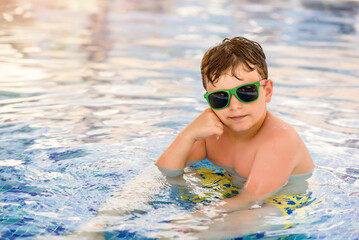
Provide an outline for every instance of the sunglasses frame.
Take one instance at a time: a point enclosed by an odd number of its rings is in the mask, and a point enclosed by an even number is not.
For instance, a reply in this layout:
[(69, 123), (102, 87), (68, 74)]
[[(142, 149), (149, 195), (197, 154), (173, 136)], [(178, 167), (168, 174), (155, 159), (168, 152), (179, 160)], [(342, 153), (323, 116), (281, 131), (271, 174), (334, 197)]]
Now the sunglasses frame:
[[(226, 108), (229, 104), (231, 99), (232, 93), (240, 102), (245, 103), (249, 103), (253, 102), (257, 100), (259, 96), (259, 87), (261, 86), (265, 86), (267, 83), (268, 79), (263, 79), (263, 80), (256, 82), (244, 84), (239, 86), (232, 89), (219, 90), (211, 92), (204, 94), (204, 98), (206, 99), (210, 107), (215, 110), (220, 110)], [(247, 102), (244, 101), (239, 98), (236, 91), (240, 88), (248, 85), (255, 85), (257, 88), (257, 98), (254, 100)], [(210, 105), (209, 96), (211, 94), (215, 93), (218, 92), (225, 92), (228, 94), (229, 98), (226, 105), (224, 107), (220, 108), (213, 108), (211, 104)]]

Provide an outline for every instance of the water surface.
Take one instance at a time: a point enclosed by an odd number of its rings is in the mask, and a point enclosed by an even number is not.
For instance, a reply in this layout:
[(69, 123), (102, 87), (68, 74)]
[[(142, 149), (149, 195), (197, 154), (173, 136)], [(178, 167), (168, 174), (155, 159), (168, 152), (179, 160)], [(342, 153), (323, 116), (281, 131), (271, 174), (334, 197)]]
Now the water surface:
[[(298, 223), (292, 228), (267, 232), (250, 238), (290, 236), (287, 238), (357, 239), (359, 235), (358, 215), (359, 193), (359, 86), (358, 82), (359, 48), (359, 3), (355, 1), (311, 1), (307, 0), (275, 1), (175, 1), (78, 0), (73, 1), (10, 0), (0, 2), (0, 200), (0, 231), (2, 238), (34, 238), (38, 236), (52, 236), (69, 234), (92, 218), (103, 203), (115, 192), (122, 188), (145, 167), (151, 166), (177, 134), (207, 106), (203, 96), (199, 67), (202, 55), (211, 46), (218, 43), (225, 37), (242, 36), (258, 41), (266, 51), (270, 77), (275, 83), (275, 95), (268, 107), (271, 111), (290, 123), (295, 127), (307, 145), (317, 166), (310, 181), (310, 190), (321, 203), (316, 205), (302, 218), (293, 216), (291, 221)], [(176, 196), (164, 196), (171, 203), (166, 205), (168, 212), (149, 207), (145, 213), (117, 219), (107, 238), (147, 238), (170, 214), (186, 211), (176, 207)]]

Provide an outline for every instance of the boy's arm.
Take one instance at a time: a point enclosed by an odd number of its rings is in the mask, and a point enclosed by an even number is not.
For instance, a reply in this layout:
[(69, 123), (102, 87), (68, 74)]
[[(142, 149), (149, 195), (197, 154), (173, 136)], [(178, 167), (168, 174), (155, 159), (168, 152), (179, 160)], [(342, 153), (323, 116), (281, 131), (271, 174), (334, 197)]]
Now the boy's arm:
[(223, 200), (223, 205), (218, 208), (223, 211), (232, 211), (249, 208), (255, 204), (260, 202), (271, 195), (286, 184), (297, 162), (296, 154), (297, 138), (293, 132), (288, 134), (277, 135), (268, 139), (272, 139), (261, 146), (257, 153), (247, 181), (242, 191), (235, 197)]
[(211, 109), (206, 109), (192, 122), (181, 132), (173, 142), (165, 151), (156, 162), (156, 165), (161, 168), (174, 169), (182, 169), (185, 167), (187, 160), (202, 160), (206, 158), (205, 139), (209, 136), (215, 135), (220, 136), (223, 132), (223, 125), (219, 119)]
[(157, 161), (156, 165), (163, 168), (176, 169), (181, 169), (185, 167), (187, 160), (202, 160), (206, 158), (206, 153), (204, 140), (197, 141), (188, 136), (185, 131), (182, 131), (166, 150), (163, 153)]

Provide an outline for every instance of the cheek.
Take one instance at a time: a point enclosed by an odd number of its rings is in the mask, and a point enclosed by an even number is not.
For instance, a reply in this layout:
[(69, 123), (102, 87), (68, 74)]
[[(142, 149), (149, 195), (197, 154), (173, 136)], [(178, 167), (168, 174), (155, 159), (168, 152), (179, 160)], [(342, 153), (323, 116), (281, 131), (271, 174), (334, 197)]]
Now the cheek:
[(253, 117), (257, 120), (259, 120), (262, 116), (262, 115), (266, 110), (266, 105), (264, 97), (263, 99), (258, 99), (255, 105), (255, 107), (254, 105), (252, 109)]
[(266, 110), (266, 106), (265, 99), (263, 98), (258, 98), (257, 101), (250, 103), (246, 106), (246, 112), (249, 114), (252, 121), (256, 121), (260, 119), (262, 116), (263, 112), (267, 111)]
[(255, 111), (261, 111), (266, 108), (266, 98), (264, 94), (264, 92), (261, 92), (258, 98), (254, 103), (253, 101), (253, 108), (257, 110)]
[(225, 109), (219, 110), (213, 110), (216, 115), (221, 121), (223, 124), (226, 120), (226, 117), (227, 113), (226, 112), (226, 107)]

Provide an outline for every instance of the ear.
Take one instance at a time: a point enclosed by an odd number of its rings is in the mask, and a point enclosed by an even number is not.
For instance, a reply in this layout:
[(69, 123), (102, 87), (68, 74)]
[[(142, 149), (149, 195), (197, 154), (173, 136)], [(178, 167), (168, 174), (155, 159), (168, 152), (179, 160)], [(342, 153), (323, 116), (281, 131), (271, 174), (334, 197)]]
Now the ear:
[(268, 104), (271, 100), (271, 99), (273, 92), (273, 81), (270, 79), (269, 78), (265, 87), (265, 99)]

